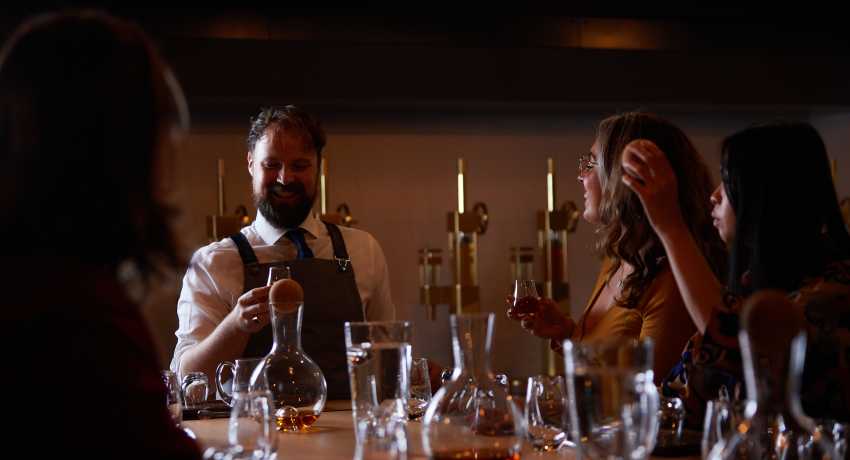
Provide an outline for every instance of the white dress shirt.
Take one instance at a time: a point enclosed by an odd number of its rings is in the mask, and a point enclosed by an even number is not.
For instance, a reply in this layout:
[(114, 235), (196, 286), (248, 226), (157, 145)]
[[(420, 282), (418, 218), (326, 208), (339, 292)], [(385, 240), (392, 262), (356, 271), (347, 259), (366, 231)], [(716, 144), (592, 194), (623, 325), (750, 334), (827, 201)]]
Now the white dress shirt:
[[(218, 242), (212, 243), (195, 252), (183, 280), (183, 284), (177, 307), (179, 325), (175, 334), (178, 338), (170, 368), (177, 372), (182, 354), (187, 350), (211, 334), (231, 310), (242, 293), (244, 282), (243, 263), (234, 242), (228, 237)], [(349, 255), (362, 304), (364, 317), (368, 321), (395, 320), (395, 309), (391, 299), (387, 265), (383, 251), (375, 238), (365, 231), (339, 226)], [(258, 212), (254, 222), (241, 230), (251, 245), (260, 264), (295, 259), (298, 251), (292, 241), (283, 236), (287, 230), (274, 227)], [(307, 243), (317, 259), (333, 259), (333, 247), (326, 226), (311, 215), (299, 226), (304, 230)]]

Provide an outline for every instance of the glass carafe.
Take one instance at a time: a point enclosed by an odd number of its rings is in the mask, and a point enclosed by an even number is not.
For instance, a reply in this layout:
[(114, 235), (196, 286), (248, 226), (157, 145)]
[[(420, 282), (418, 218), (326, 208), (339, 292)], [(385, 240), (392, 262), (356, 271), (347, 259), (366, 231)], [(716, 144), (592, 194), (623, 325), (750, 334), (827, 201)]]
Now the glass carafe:
[(289, 302), (279, 304), (269, 303), (273, 330), (273, 343), (269, 353), (255, 370), (251, 378), (251, 390), (269, 390), (273, 396), (275, 409), (274, 413), (277, 430), (282, 431), (302, 431), (308, 429), (319, 417), (324, 407), (327, 395), (326, 381), (320, 368), (303, 350), (301, 344), (301, 333), (303, 302)]
[(802, 315), (802, 309), (791, 304), (782, 293), (763, 291), (752, 296), (743, 309), (739, 338), (747, 393), (747, 398), (742, 419), (728, 437), (715, 445), (708, 455), (707, 459), (832, 459), (844, 457), (836, 455), (828, 433), (821, 432), (815, 422), (804, 414), (800, 400), (801, 383), (806, 350), (805, 320)]
[(431, 459), (519, 459), (522, 439), (525, 435), (525, 425), (522, 415), (503, 387), (496, 383), (490, 365), (490, 355), (492, 350), (494, 314), (454, 315), (450, 317), (453, 351), (455, 365), (450, 381), (439, 389), (428, 406), (423, 423), (423, 441), (426, 453)]

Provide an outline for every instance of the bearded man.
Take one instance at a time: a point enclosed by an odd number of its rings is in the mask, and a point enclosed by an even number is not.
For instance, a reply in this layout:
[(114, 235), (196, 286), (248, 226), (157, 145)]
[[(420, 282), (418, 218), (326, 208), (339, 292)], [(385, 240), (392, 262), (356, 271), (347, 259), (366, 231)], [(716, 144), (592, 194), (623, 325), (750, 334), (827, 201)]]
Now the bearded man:
[(395, 318), (385, 258), (379, 243), (368, 232), (321, 222), (311, 212), (316, 196), (321, 157), (327, 139), (318, 121), (300, 108), (290, 105), (263, 109), (252, 121), (247, 140), (247, 166), (252, 179), (252, 193), (258, 211), (254, 222), (234, 235), (199, 249), (194, 255), (186, 273), (177, 307), (179, 325), (171, 369), (181, 375), (199, 370), (212, 378), (218, 362), (245, 357), (261, 357), (268, 353), (273, 340), (269, 317), (267, 280), (270, 267), (289, 266), (292, 278), (303, 286), (305, 303), (302, 328), (302, 348), (322, 369), (328, 385), (328, 399), (350, 399), (346, 362), (343, 324), (347, 321), (387, 321)]

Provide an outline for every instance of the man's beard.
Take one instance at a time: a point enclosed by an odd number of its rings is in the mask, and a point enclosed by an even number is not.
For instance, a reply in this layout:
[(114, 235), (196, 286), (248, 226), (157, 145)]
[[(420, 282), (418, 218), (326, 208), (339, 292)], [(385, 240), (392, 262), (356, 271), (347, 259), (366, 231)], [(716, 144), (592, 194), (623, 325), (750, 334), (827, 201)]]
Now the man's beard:
[[(293, 182), (286, 185), (275, 183), (267, 187), (264, 195), (254, 195), (255, 204), (264, 217), (274, 226), (279, 229), (288, 228), (297, 228), (307, 217), (312, 209), (316, 195), (308, 196), (303, 184), (299, 182)], [(297, 194), (297, 200), (293, 203), (274, 203), (276, 193), (284, 193), (287, 192)]]

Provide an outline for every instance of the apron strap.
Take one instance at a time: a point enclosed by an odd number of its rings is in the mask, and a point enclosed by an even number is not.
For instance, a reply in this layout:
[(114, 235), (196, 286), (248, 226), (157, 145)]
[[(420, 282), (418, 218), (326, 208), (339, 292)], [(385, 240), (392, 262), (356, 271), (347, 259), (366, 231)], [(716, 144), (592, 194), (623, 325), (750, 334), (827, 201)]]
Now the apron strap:
[(241, 258), (244, 265), (254, 264), (258, 263), (258, 259), (246, 237), (240, 232), (230, 236), (230, 238), (235, 243)]
[(325, 222), (332, 243), (334, 255), (334, 259), (340, 272), (346, 272), (351, 270), (351, 260), (347, 252), (346, 246), (340, 230), (337, 225)]

